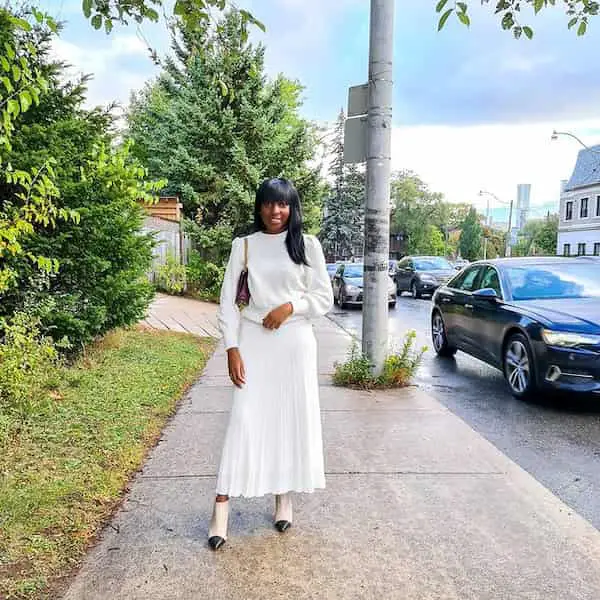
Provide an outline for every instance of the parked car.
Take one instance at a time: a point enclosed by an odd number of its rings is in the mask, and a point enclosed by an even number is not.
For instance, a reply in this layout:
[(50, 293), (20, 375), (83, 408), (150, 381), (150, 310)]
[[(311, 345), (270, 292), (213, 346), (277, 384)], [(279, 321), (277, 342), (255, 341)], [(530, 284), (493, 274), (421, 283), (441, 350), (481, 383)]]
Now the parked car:
[[(362, 305), (363, 299), (363, 277), (364, 265), (359, 263), (346, 263), (339, 266), (333, 280), (333, 288), (334, 300), (342, 309), (349, 305)], [(396, 288), (393, 279), (389, 278), (388, 304), (390, 308), (395, 308), (396, 304)]]
[(407, 291), (411, 292), (412, 296), (417, 299), (428, 294), (433, 294), (438, 287), (446, 283), (456, 272), (448, 260), (443, 257), (435, 256), (409, 256), (402, 259), (397, 266), (395, 279), (398, 296)]
[(470, 263), (469, 261), (463, 258), (457, 258), (453, 263), (454, 268), (457, 270), (461, 270), (465, 267), (469, 265)]
[(539, 390), (554, 390), (600, 394), (600, 259), (553, 258), (502, 259), (472, 263), (434, 294), (431, 322), (434, 350), (441, 356), (450, 356), (461, 350), (502, 370), (513, 395), (519, 398), (529, 398)]

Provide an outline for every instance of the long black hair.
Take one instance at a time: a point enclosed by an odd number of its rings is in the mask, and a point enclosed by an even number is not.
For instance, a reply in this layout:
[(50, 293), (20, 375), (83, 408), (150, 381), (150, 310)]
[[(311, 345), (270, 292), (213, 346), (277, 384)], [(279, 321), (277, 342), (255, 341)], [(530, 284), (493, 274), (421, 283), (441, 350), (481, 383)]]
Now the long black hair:
[(302, 229), (303, 225), (301, 205), (298, 192), (290, 180), (280, 178), (274, 178), (263, 181), (257, 190), (256, 194), (254, 216), (255, 231), (267, 231), (261, 216), (261, 207), (266, 204), (277, 203), (281, 202), (289, 206), (290, 212), (287, 227), (287, 233), (285, 241), (289, 256), (294, 263), (308, 265)]

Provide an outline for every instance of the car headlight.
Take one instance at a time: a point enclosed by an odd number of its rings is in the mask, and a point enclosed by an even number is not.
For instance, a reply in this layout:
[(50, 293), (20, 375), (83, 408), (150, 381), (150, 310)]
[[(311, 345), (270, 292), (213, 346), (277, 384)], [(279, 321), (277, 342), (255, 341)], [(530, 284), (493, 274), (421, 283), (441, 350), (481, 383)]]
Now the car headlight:
[(549, 345), (553, 346), (572, 347), (580, 345), (600, 345), (600, 335), (594, 335), (582, 334), (571, 332), (563, 332), (544, 329), (542, 333), (543, 340)]
[(431, 283), (435, 283), (436, 281), (435, 277), (434, 277), (430, 275), (421, 275), (420, 278), (423, 282)]
[(353, 293), (351, 294), (357, 293), (360, 291), (360, 290), (361, 289), (356, 286), (349, 284), (346, 285), (346, 291), (349, 293)]

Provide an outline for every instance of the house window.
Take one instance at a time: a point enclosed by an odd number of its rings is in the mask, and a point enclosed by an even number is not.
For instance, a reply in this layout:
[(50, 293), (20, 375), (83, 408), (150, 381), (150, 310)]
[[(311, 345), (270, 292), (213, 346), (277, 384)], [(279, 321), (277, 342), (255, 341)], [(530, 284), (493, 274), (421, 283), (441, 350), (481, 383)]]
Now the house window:
[(582, 198), (581, 200), (580, 213), (580, 218), (587, 218), (588, 216), (588, 203), (589, 199), (587, 198)]
[(600, 256), (600, 242), (596, 242), (595, 244), (594, 242), (594, 256)]
[(565, 218), (568, 222), (568, 220), (572, 220), (573, 216), (573, 202), (571, 201), (566, 203), (566, 211)]
[(600, 217), (600, 195), (598, 195), (596, 201), (596, 216)]
[(584, 243), (579, 243), (578, 246), (578, 256), (584, 256), (586, 253), (586, 244)]
[(571, 247), (570, 244), (566, 243), (565, 245), (564, 243), (563, 252), (564, 256), (570, 256), (571, 251)]

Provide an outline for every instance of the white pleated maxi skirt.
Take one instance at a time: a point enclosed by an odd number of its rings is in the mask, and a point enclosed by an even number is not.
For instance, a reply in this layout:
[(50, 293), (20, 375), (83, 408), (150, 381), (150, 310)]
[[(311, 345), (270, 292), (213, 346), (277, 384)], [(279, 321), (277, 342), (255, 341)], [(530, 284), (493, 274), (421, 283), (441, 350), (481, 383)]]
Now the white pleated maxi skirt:
[(243, 318), (240, 328), (239, 349), (245, 367), (246, 383), (241, 389), (234, 387), (233, 402), (218, 473), (216, 493), (221, 495), (254, 497), (270, 494), (282, 494), (289, 491), (308, 492), (325, 487), (324, 463), (318, 381), (317, 346), (312, 324), (304, 319), (290, 322), (273, 331)]

